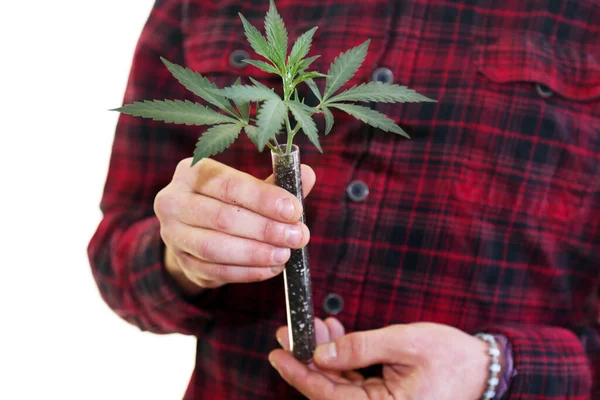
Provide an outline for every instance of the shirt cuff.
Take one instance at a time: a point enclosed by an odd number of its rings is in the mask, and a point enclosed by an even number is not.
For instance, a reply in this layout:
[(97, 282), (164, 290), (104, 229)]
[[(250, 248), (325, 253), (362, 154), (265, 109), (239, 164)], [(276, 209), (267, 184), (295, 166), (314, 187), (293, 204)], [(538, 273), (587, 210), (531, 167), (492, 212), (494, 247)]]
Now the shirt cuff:
[(503, 353), (505, 364), (504, 369), (502, 374), (502, 378), (499, 383), (494, 400), (498, 400), (502, 399), (507, 392), (512, 378), (517, 375), (517, 371), (514, 367), (514, 362), (512, 352), (512, 347), (506, 336), (502, 335), (493, 335), (497, 342), (501, 352)]

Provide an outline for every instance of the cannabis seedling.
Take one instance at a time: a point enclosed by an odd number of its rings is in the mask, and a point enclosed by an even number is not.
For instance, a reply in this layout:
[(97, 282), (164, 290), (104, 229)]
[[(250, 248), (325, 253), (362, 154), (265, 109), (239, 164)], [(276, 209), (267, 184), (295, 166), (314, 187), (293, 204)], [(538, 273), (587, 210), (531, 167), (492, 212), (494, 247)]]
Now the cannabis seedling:
[[(233, 86), (219, 88), (200, 74), (161, 58), (172, 75), (187, 89), (205, 101), (209, 106), (185, 100), (157, 100), (136, 102), (115, 109), (122, 113), (171, 123), (209, 126), (196, 143), (192, 165), (207, 157), (220, 153), (230, 146), (243, 130), (261, 152), (266, 146), (272, 151), (276, 184), (288, 190), (302, 200), (299, 171), (299, 155), (292, 155), (294, 137), (301, 130), (316, 147), (323, 152), (313, 115), (322, 114), (325, 120), (325, 136), (332, 130), (334, 119), (331, 109), (338, 109), (376, 128), (409, 137), (392, 119), (375, 110), (354, 103), (357, 102), (378, 102), (393, 103), (434, 101), (403, 86), (374, 82), (363, 84), (338, 92), (355, 74), (366, 57), (369, 41), (340, 54), (331, 64), (327, 74), (308, 69), (319, 56), (307, 57), (317, 26), (299, 36), (288, 55), (288, 36), (284, 22), (277, 10), (274, 1), (270, 0), (270, 6), (264, 21), (266, 38), (239, 13), (246, 36), (254, 51), (264, 60), (243, 60), (263, 71), (280, 76), (282, 80), (283, 98), (273, 90), (250, 77), (251, 85), (241, 85), (239, 78)], [(307, 249), (294, 250), (284, 272), (288, 321), (292, 351), (296, 357), (304, 361), (310, 360), (315, 346), (312, 299)], [(304, 104), (304, 99), (300, 99), (297, 88), (301, 84), (306, 84), (320, 102), (314, 107)], [(313, 79), (326, 79), (322, 94)], [(250, 116), (251, 103), (256, 103), (257, 113), (256, 120)], [(278, 139), (283, 126), (286, 135), (285, 144), (280, 145)], [(293, 127), (290, 115), (295, 119)]]

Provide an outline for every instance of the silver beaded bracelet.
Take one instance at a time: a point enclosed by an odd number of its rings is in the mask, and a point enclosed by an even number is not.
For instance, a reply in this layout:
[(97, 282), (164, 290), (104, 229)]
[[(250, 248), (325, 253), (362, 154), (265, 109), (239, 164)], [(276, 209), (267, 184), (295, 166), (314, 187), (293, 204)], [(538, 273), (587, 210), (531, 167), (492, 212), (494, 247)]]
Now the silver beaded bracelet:
[(493, 335), (482, 333), (477, 333), (475, 336), (489, 344), (488, 353), (491, 359), (491, 362), (489, 368), (490, 374), (487, 383), (487, 388), (480, 400), (492, 400), (496, 396), (496, 392), (499, 382), (499, 377), (501, 370), (501, 366), (499, 361), (500, 351), (497, 342)]

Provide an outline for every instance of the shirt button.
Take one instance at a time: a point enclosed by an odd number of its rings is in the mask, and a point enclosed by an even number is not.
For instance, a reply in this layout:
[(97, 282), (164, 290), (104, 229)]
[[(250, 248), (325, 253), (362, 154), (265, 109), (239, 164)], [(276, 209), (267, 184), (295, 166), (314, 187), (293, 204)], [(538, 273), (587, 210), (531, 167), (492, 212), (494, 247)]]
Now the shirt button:
[(236, 68), (241, 69), (247, 67), (248, 65), (247, 63), (243, 62), (243, 60), (251, 58), (248, 52), (244, 50), (239, 49), (237, 50), (232, 51), (229, 57), (229, 61), (230, 65)]
[(356, 180), (350, 183), (347, 188), (347, 194), (350, 199), (355, 202), (360, 202), (364, 201), (367, 197), (369, 192), (368, 186), (364, 182)]
[(372, 80), (376, 82), (386, 83), (389, 84), (393, 83), (394, 77), (394, 76), (391, 70), (387, 68), (379, 68), (375, 69), (372, 75)]
[(551, 97), (554, 93), (551, 89), (544, 85), (537, 83), (535, 86), (537, 94), (541, 97), (543, 98), (547, 98)]
[(323, 308), (328, 314), (333, 315), (339, 314), (342, 310), (344, 305), (343, 299), (338, 294), (332, 293), (325, 298), (323, 304)]

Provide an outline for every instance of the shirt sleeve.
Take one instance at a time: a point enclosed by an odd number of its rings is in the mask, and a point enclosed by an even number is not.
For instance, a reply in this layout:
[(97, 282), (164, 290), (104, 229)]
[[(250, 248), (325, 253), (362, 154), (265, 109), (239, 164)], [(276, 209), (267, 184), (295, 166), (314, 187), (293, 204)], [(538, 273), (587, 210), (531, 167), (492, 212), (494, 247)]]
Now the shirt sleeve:
[[(195, 137), (197, 133), (184, 135), (186, 127), (155, 123), (150, 120), (132, 117), (121, 114), (117, 124), (108, 173), (100, 205), (103, 217), (88, 246), (88, 254), (93, 274), (102, 298), (119, 316), (143, 330), (161, 333), (195, 334), (210, 317), (210, 311), (199, 307), (197, 301), (185, 298), (164, 268), (164, 245), (160, 236), (160, 226), (153, 210), (154, 199), (159, 190), (168, 184), (179, 161), (190, 156), (190, 142), (185, 139)], [(182, 11), (180, 1), (157, 0), (141, 34), (135, 51), (123, 103), (152, 99), (183, 98), (189, 97), (160, 61), (161, 56), (183, 65), (182, 35)]]
[(600, 345), (598, 332), (590, 329), (572, 330), (557, 327), (543, 326), (513, 326), (496, 325), (488, 327), (485, 331), (506, 336), (511, 345), (514, 367), (518, 372), (511, 380), (509, 389), (504, 398), (528, 400), (541, 399), (558, 399), (581, 400), (593, 398), (600, 398), (600, 387), (598, 387), (598, 372), (600, 368)]

